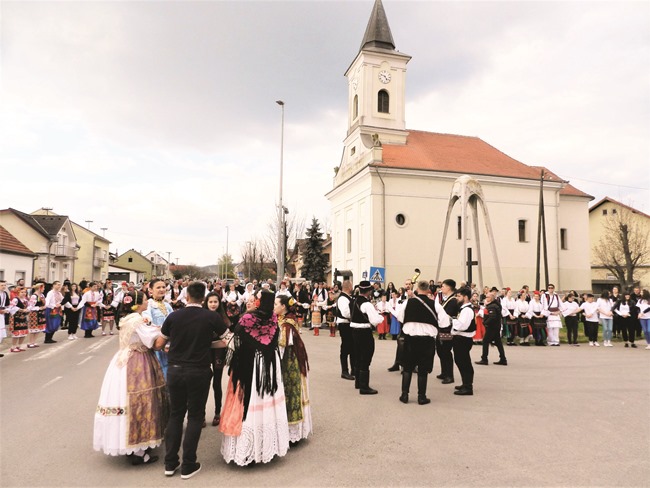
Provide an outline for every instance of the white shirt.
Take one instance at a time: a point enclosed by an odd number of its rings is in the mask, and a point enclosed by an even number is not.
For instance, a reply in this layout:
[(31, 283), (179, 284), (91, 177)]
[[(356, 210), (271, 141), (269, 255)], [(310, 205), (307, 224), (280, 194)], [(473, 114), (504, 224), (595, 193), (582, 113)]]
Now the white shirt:
[[(402, 329), (405, 334), (412, 336), (424, 336), (437, 337), (438, 333), (438, 327), (433, 326), (432, 324), (416, 322), (408, 322), (404, 323), (405, 310), (409, 300), (404, 300), (402, 303), (397, 305), (395, 315), (399, 322), (403, 324)], [(434, 310), (438, 317), (438, 324), (439, 328), (447, 328), (450, 324), (450, 318), (437, 298), (434, 302)]]
[(603, 312), (610, 312), (613, 305), (612, 299), (607, 299), (599, 298), (596, 302), (598, 308), (599, 314), (599, 318), (603, 319), (612, 318), (612, 316)]
[(638, 318), (641, 319), (650, 319), (650, 310), (644, 313), (644, 310), (648, 309), (650, 307), (650, 303), (646, 300), (645, 299), (641, 299), (637, 302), (637, 306), (639, 309), (639, 314)]
[(45, 306), (52, 309), (60, 306), (63, 299), (63, 295), (59, 292), (52, 289), (48, 293), (46, 297)]
[(516, 302), (514, 315), (515, 317), (524, 316), (527, 314), (529, 307), (529, 303), (524, 299), (518, 299)]
[(338, 309), (343, 318), (337, 317), (335, 322), (338, 324), (344, 323), (346, 324), (350, 322), (350, 303), (351, 299), (346, 296), (340, 295), (336, 303)]
[(591, 322), (598, 322), (598, 303), (591, 301), (593, 302), (584, 302), (581, 307), (585, 315), (585, 320)]
[(101, 300), (101, 296), (99, 292), (95, 292), (91, 290), (83, 294), (81, 301), (77, 308), (83, 307), (86, 303), (95, 302), (98, 307), (102, 307)]
[(474, 319), (475, 321), (475, 313), (470, 303), (461, 306), (461, 308), (457, 318), (452, 319), (452, 335), (457, 335), (470, 338), (474, 337), (477, 331), (470, 332), (466, 332)]
[(373, 305), (370, 301), (363, 303), (360, 307), (361, 312), (367, 315), (370, 323), (359, 323), (351, 322), (350, 326), (353, 328), (371, 328), (371, 325), (376, 326), (383, 322), (383, 318), (377, 311)]
[(579, 306), (577, 302), (573, 301), (574, 302), (568, 301), (563, 303), (562, 310), (562, 314), (564, 317), (571, 316), (575, 316), (579, 311), (581, 307)]
[(629, 304), (630, 303), (626, 304), (621, 303), (615, 312), (620, 316), (629, 316), (630, 314), (630, 308)]
[[(510, 310), (515, 310), (516, 308), (516, 301), (515, 299), (511, 297), (512, 298), (503, 297), (501, 301), (502, 311), (502, 316), (505, 317), (509, 317), (510, 313)], [(513, 316), (517, 316), (515, 315), (513, 314)]]
[(561, 325), (561, 319), (559, 313), (553, 313), (548, 309), (556, 307), (561, 311), (562, 309), (562, 302), (559, 296), (555, 293), (552, 294), (548, 293), (544, 293), (541, 298), (542, 305), (544, 309), (544, 315), (547, 316), (549, 323), (559, 322)]

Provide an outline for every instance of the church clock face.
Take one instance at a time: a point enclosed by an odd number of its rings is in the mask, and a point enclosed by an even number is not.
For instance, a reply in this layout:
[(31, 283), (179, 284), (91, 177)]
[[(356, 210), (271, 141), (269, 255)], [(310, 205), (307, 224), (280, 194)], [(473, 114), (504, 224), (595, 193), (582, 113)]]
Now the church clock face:
[(379, 74), (378, 76), (380, 81), (385, 84), (389, 83), (391, 80), (391, 75), (388, 71), (384, 70), (382, 70)]

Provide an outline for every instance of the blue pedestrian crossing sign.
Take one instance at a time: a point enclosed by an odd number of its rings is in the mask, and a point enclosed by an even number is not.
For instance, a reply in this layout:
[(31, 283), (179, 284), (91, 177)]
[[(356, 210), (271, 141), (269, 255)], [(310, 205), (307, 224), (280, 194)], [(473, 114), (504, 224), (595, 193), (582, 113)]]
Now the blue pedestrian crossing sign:
[(382, 282), (382, 284), (385, 280), (385, 268), (381, 267), (370, 267), (369, 275), (370, 275), (369, 281), (374, 282)]

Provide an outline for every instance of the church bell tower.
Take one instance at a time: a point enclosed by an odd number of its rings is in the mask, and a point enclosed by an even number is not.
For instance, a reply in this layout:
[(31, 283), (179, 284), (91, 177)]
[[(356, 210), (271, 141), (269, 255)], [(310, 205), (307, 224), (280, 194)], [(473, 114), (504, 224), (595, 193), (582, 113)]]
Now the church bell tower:
[(405, 144), (407, 135), (405, 128), (405, 112), (406, 66), (411, 57), (396, 50), (394, 42), (383, 5), (381, 0), (376, 0), (358, 53), (345, 74), (348, 82), (348, 121), (344, 152), (339, 172), (335, 180), (335, 184), (343, 181), (359, 168), (373, 162), (381, 162), (381, 147), (382, 143)]

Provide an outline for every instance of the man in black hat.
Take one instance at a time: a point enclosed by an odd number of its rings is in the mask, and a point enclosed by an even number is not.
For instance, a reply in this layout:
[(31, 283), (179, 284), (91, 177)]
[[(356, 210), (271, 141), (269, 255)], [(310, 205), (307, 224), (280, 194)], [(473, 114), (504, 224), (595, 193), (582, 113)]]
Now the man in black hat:
[(369, 369), (375, 349), (375, 343), (371, 328), (375, 327), (383, 321), (383, 318), (377, 311), (370, 300), (372, 294), (373, 288), (369, 281), (361, 281), (359, 284), (359, 294), (354, 301), (351, 310), (351, 320), (350, 325), (352, 332), (353, 341), (358, 371), (354, 374), (355, 378), (355, 388), (358, 388), (361, 395), (378, 394), (377, 390), (370, 388), (369, 383)]
[[(448, 328), (440, 329), (441, 334), (436, 339), (436, 351), (441, 363), (441, 374), (436, 377), (441, 380), (443, 384), (449, 384), (454, 383), (454, 363), (452, 351), (451, 328), (451, 323)], [(455, 297), (455, 292), (456, 282), (452, 279), (447, 279), (442, 282), (436, 299), (449, 317), (456, 318), (458, 314), (460, 307)]]

